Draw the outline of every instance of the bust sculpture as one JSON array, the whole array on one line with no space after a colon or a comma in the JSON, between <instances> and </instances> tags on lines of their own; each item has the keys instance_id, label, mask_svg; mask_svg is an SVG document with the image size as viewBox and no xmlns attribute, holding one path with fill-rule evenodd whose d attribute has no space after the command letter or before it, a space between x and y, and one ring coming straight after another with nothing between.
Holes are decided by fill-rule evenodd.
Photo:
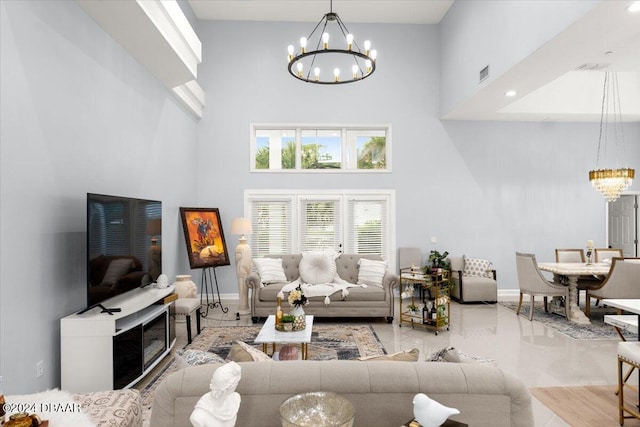
<instances>
[{"instance_id":1,"label":"bust sculpture","mask_svg":"<svg viewBox=\"0 0 640 427\"><path fill-rule=\"evenodd\" d=\"M210 384L210 391L201 397L197 403L190 417L190 421L194 427L231 427L235 426L238 410L240 405L241 397L235 390L241 378L241 368L236 362L229 362L214 371Z\"/></svg>"}]
</instances>

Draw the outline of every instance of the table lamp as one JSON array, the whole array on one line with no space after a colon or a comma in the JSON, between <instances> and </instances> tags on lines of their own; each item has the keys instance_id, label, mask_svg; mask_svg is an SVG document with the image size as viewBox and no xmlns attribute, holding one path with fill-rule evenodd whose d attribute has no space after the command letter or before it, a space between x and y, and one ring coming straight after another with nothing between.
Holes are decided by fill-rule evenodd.
<instances>
[{"instance_id":1,"label":"table lamp","mask_svg":"<svg viewBox=\"0 0 640 427\"><path fill-rule=\"evenodd\" d=\"M245 282L246 277L250 274L252 263L251 248L247 243L247 239L246 235L252 233L252 227L250 218L233 218L231 229L231 234L237 235L241 235L235 253L235 259L239 293L239 298L238 315L245 315L250 314L248 302L248 288Z\"/></svg>"}]
</instances>

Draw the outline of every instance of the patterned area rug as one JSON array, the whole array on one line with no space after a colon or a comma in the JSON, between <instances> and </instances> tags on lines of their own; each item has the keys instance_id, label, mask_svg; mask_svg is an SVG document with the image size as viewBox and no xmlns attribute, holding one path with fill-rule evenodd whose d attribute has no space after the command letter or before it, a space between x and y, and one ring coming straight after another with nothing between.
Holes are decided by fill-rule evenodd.
<instances>
[{"instance_id":1,"label":"patterned area rug","mask_svg":"<svg viewBox=\"0 0 640 427\"><path fill-rule=\"evenodd\" d=\"M616 314L615 309L598 307L591 306L591 324L587 325L582 325L567 321L564 317L557 314L544 312L544 303L541 301L535 303L533 321L537 321L554 330L574 339L587 340L620 340L618 335L613 326L604 323L604 314ZM519 303L511 301L499 301L501 305L515 312ZM523 303L520 315L529 318L530 302L525 300ZM623 334L627 340L637 340L637 335L624 330ZM579 307L584 311L584 304Z\"/></svg>"},{"instance_id":2,"label":"patterned area rug","mask_svg":"<svg viewBox=\"0 0 640 427\"><path fill-rule=\"evenodd\" d=\"M386 354L384 347L370 325L318 325L314 324L311 341L308 346L309 360L346 360L356 357L378 356ZM253 341L260 331L261 326L225 326L221 327L207 327L184 349L194 349L213 352L225 360L234 341L242 341L262 351L262 344L255 344ZM153 393L162 380L177 369L175 360L170 360L147 384L141 391L141 395L143 411L143 425L148 427L153 399Z\"/></svg>"}]
</instances>

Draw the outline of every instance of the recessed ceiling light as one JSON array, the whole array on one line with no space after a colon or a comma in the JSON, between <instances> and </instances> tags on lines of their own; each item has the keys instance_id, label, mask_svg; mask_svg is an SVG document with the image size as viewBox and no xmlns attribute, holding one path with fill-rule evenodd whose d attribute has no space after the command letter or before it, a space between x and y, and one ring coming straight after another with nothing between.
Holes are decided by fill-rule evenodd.
<instances>
[{"instance_id":1,"label":"recessed ceiling light","mask_svg":"<svg viewBox=\"0 0 640 427\"><path fill-rule=\"evenodd\" d=\"M629 5L627 9L628 11L633 13L640 12L640 1L635 1Z\"/></svg>"},{"instance_id":2,"label":"recessed ceiling light","mask_svg":"<svg viewBox=\"0 0 640 427\"><path fill-rule=\"evenodd\" d=\"M513 97L517 95L517 92L514 90L510 90L506 92L505 91L505 96L509 97Z\"/></svg>"}]
</instances>

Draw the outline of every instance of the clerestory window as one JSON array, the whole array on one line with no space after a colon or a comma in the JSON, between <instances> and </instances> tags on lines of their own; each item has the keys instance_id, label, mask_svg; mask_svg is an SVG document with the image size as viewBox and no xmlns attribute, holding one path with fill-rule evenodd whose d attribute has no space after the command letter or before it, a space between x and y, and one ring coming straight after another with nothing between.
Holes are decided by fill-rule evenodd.
<instances>
[{"instance_id":1,"label":"clerestory window","mask_svg":"<svg viewBox=\"0 0 640 427\"><path fill-rule=\"evenodd\" d=\"M348 126L332 125L293 125L271 124L251 124L251 163L250 168L252 172L324 172L328 171L349 172L391 172L391 127L387 125L374 126L368 125L352 125Z\"/></svg>"}]
</instances>

